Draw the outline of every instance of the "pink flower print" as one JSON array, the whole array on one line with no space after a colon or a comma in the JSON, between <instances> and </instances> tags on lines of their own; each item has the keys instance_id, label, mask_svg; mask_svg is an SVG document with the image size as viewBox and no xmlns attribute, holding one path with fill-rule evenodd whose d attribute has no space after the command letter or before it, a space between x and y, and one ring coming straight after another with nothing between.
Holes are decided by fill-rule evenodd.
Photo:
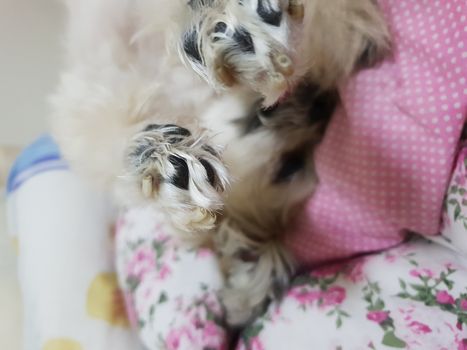
<instances>
[{"instance_id":1,"label":"pink flower print","mask_svg":"<svg viewBox=\"0 0 467 350\"><path fill-rule=\"evenodd\" d=\"M467 339L464 339L460 341L458 345L458 350L467 350Z\"/></svg>"},{"instance_id":2,"label":"pink flower print","mask_svg":"<svg viewBox=\"0 0 467 350\"><path fill-rule=\"evenodd\" d=\"M454 178L454 183L459 186L465 186L466 182L466 178L465 176L461 174L457 174Z\"/></svg>"},{"instance_id":3,"label":"pink flower print","mask_svg":"<svg viewBox=\"0 0 467 350\"><path fill-rule=\"evenodd\" d=\"M460 306L461 310L466 311L467 311L467 299L464 299L460 301Z\"/></svg>"},{"instance_id":4,"label":"pink flower print","mask_svg":"<svg viewBox=\"0 0 467 350\"><path fill-rule=\"evenodd\" d=\"M249 350L265 350L265 348L260 339L258 338L260 337L255 337L251 339L250 340L250 345Z\"/></svg>"},{"instance_id":5,"label":"pink flower print","mask_svg":"<svg viewBox=\"0 0 467 350\"><path fill-rule=\"evenodd\" d=\"M223 308L218 298L215 293L216 292L210 292L212 293L208 293L204 294L202 298L203 302L210 311L216 315L222 315L223 309Z\"/></svg>"},{"instance_id":6,"label":"pink flower print","mask_svg":"<svg viewBox=\"0 0 467 350\"><path fill-rule=\"evenodd\" d=\"M159 225L160 226L155 226L153 232L154 230L154 240L159 242L162 243L166 243L170 242L171 243L172 241L169 236L168 234L161 230L161 226Z\"/></svg>"},{"instance_id":7,"label":"pink flower print","mask_svg":"<svg viewBox=\"0 0 467 350\"><path fill-rule=\"evenodd\" d=\"M434 273L430 269L424 268L422 270L422 275L426 276L427 277L432 278L434 277Z\"/></svg>"},{"instance_id":8,"label":"pink flower print","mask_svg":"<svg viewBox=\"0 0 467 350\"><path fill-rule=\"evenodd\" d=\"M387 311L369 311L367 314L367 319L377 323L380 324L386 320L387 320L389 316L389 312Z\"/></svg>"},{"instance_id":9,"label":"pink flower print","mask_svg":"<svg viewBox=\"0 0 467 350\"><path fill-rule=\"evenodd\" d=\"M202 305L193 305L183 312L186 320L189 320L190 324L191 324L196 328L201 328L207 318L207 312L206 308Z\"/></svg>"},{"instance_id":10,"label":"pink flower print","mask_svg":"<svg viewBox=\"0 0 467 350\"><path fill-rule=\"evenodd\" d=\"M444 264L444 267L448 269L452 269L453 268L453 264L452 262L448 262Z\"/></svg>"},{"instance_id":11,"label":"pink flower print","mask_svg":"<svg viewBox=\"0 0 467 350\"><path fill-rule=\"evenodd\" d=\"M168 350L177 350L181 348L184 339L182 338L187 337L192 342L193 338L186 326L181 328L179 329L171 329L165 341L167 349Z\"/></svg>"},{"instance_id":12,"label":"pink flower print","mask_svg":"<svg viewBox=\"0 0 467 350\"><path fill-rule=\"evenodd\" d=\"M364 268L366 261L366 259L361 259L355 263L351 268L349 272L346 275L347 278L354 283L356 283L361 282L364 278L365 277L364 272Z\"/></svg>"},{"instance_id":13,"label":"pink flower print","mask_svg":"<svg viewBox=\"0 0 467 350\"><path fill-rule=\"evenodd\" d=\"M420 335L420 334L424 334L431 333L432 331L430 327L425 324L422 323L417 321L412 321L408 326L414 333Z\"/></svg>"},{"instance_id":14,"label":"pink flower print","mask_svg":"<svg viewBox=\"0 0 467 350\"><path fill-rule=\"evenodd\" d=\"M323 306L327 306L340 305L345 299L346 295L346 291L343 287L337 286L333 286L327 290L322 293L321 298L321 305Z\"/></svg>"},{"instance_id":15,"label":"pink flower print","mask_svg":"<svg viewBox=\"0 0 467 350\"><path fill-rule=\"evenodd\" d=\"M203 328L203 332L202 337L203 339L202 343L203 345L203 349L217 349L221 350L222 349L226 349L226 340L224 330L217 325L213 321L208 321Z\"/></svg>"},{"instance_id":16,"label":"pink flower print","mask_svg":"<svg viewBox=\"0 0 467 350\"><path fill-rule=\"evenodd\" d=\"M314 290L310 291L309 290L301 289L301 287L297 287L299 288L294 288L289 291L287 295L289 297L296 300L300 305L304 306L303 305L311 304L316 301L320 299L321 295L321 292L319 291Z\"/></svg>"},{"instance_id":17,"label":"pink flower print","mask_svg":"<svg viewBox=\"0 0 467 350\"><path fill-rule=\"evenodd\" d=\"M384 256L385 260L390 263L393 263L397 259L396 255L395 255L391 253L386 253Z\"/></svg>"},{"instance_id":18,"label":"pink flower print","mask_svg":"<svg viewBox=\"0 0 467 350\"><path fill-rule=\"evenodd\" d=\"M206 324L193 324L185 325L177 329L172 329L167 336L165 340L166 350L204 349L207 348L211 349L222 350L226 350L226 339L224 330L209 320Z\"/></svg>"},{"instance_id":19,"label":"pink flower print","mask_svg":"<svg viewBox=\"0 0 467 350\"><path fill-rule=\"evenodd\" d=\"M155 270L156 257L154 251L149 247L140 247L134 254L129 262L127 266L127 275L137 277L140 281L143 276L147 273Z\"/></svg>"},{"instance_id":20,"label":"pink flower print","mask_svg":"<svg viewBox=\"0 0 467 350\"><path fill-rule=\"evenodd\" d=\"M453 297L446 291L438 291L436 295L436 301L440 304L454 304L455 301Z\"/></svg>"},{"instance_id":21,"label":"pink flower print","mask_svg":"<svg viewBox=\"0 0 467 350\"><path fill-rule=\"evenodd\" d=\"M165 264L163 264L158 273L158 279L164 281L171 273L171 269Z\"/></svg>"},{"instance_id":22,"label":"pink flower print","mask_svg":"<svg viewBox=\"0 0 467 350\"><path fill-rule=\"evenodd\" d=\"M236 346L236 350L265 350L265 348L258 336L252 338L247 341L241 341L237 347ZM248 343L248 348L247 346Z\"/></svg>"},{"instance_id":23,"label":"pink flower print","mask_svg":"<svg viewBox=\"0 0 467 350\"><path fill-rule=\"evenodd\" d=\"M413 269L409 272L411 276L416 277L426 277L431 278L435 275L434 274L431 270L425 268L423 269Z\"/></svg>"}]
</instances>

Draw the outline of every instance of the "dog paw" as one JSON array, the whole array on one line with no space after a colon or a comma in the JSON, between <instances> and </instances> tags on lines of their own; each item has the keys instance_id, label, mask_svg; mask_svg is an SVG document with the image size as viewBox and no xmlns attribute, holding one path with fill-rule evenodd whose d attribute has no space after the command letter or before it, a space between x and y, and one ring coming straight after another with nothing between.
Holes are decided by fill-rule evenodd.
<instances>
[{"instance_id":1,"label":"dog paw","mask_svg":"<svg viewBox=\"0 0 467 350\"><path fill-rule=\"evenodd\" d=\"M172 124L161 125L151 124L135 136L128 149L126 160L126 174L123 178L130 190L124 192L138 202L156 204L167 211L174 225L183 232L192 233L213 229L216 219L216 211L222 208L222 201L221 194L227 186L227 172L220 158L219 151L209 144L205 136L194 137L188 129Z\"/></svg>"},{"instance_id":2,"label":"dog paw","mask_svg":"<svg viewBox=\"0 0 467 350\"><path fill-rule=\"evenodd\" d=\"M272 104L287 91L290 79L294 72L294 65L289 53L288 43L289 27L290 22L303 17L303 5L297 0L230 0L225 2L213 2L194 1L190 2L194 19L191 26L185 29L181 43L180 51L185 62L189 63L197 73L203 77L215 87L220 88L230 87L237 84L246 86L262 94L265 98L265 104Z\"/></svg>"},{"instance_id":3,"label":"dog paw","mask_svg":"<svg viewBox=\"0 0 467 350\"><path fill-rule=\"evenodd\" d=\"M231 326L237 327L246 325L264 312L270 301L280 299L289 284L294 268L290 257L280 243L263 239L256 240L246 234L231 220L228 218L223 220L219 227L215 240L216 248L225 278L225 286L220 292L220 297L226 312L226 321Z\"/></svg>"}]
</instances>

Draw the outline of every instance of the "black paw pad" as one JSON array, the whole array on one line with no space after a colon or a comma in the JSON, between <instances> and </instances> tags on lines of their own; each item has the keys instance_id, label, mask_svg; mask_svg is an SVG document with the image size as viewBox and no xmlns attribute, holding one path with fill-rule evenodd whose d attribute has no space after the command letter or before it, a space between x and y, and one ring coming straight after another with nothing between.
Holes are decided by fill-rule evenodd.
<instances>
[{"instance_id":1,"label":"black paw pad","mask_svg":"<svg viewBox=\"0 0 467 350\"><path fill-rule=\"evenodd\" d=\"M236 43L240 50L246 53L250 53L254 54L255 52L255 48L254 46L252 37L250 33L244 28L240 27L240 28L236 29L233 35L233 39Z\"/></svg>"},{"instance_id":2,"label":"black paw pad","mask_svg":"<svg viewBox=\"0 0 467 350\"><path fill-rule=\"evenodd\" d=\"M208 180L211 185L211 186L215 187L217 178L216 179L216 174L213 167L212 166L209 162L203 159L200 159L200 163L202 164L206 171L207 177Z\"/></svg>"},{"instance_id":3,"label":"black paw pad","mask_svg":"<svg viewBox=\"0 0 467 350\"><path fill-rule=\"evenodd\" d=\"M280 26L280 25L282 18L282 11L273 9L271 5L270 0L258 0L257 11L258 14L263 21L264 22L270 25L276 26Z\"/></svg>"},{"instance_id":4,"label":"black paw pad","mask_svg":"<svg viewBox=\"0 0 467 350\"><path fill-rule=\"evenodd\" d=\"M174 175L168 181L175 186L181 189L188 190L189 184L189 171L187 163L183 158L174 155L170 155L168 158L169 162L173 165L176 171Z\"/></svg>"}]
</instances>

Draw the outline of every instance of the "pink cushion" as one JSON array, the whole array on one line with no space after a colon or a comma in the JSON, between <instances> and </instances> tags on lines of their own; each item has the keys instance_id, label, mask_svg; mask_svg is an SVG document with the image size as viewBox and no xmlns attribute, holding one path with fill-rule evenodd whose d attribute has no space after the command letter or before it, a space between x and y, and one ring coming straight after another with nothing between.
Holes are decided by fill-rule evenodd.
<instances>
[{"instance_id":1,"label":"pink cushion","mask_svg":"<svg viewBox=\"0 0 467 350\"><path fill-rule=\"evenodd\" d=\"M378 67L360 72L348 83L340 89L343 103L334 116L324 140L316 153L316 167L320 182L315 193L307 202L292 231L288 235L288 245L303 264L315 264L323 261L386 248L400 242L408 230L427 235L438 234L443 199L466 114L467 102L467 39L466 2L462 0L403 1L381 0L380 3L393 36L393 56Z\"/></svg>"}]
</instances>

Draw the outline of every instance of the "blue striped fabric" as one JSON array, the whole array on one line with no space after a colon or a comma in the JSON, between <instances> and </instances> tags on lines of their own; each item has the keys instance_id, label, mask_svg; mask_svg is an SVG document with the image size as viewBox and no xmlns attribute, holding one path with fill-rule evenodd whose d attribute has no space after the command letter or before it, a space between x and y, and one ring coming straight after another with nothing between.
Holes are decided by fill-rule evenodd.
<instances>
[{"instance_id":1,"label":"blue striped fabric","mask_svg":"<svg viewBox=\"0 0 467 350\"><path fill-rule=\"evenodd\" d=\"M7 195L13 192L17 189L28 179L37 174L50 170L63 169L69 168L61 156L58 147L49 135L43 135L24 150L16 160L10 172L7 183Z\"/></svg>"}]
</instances>

